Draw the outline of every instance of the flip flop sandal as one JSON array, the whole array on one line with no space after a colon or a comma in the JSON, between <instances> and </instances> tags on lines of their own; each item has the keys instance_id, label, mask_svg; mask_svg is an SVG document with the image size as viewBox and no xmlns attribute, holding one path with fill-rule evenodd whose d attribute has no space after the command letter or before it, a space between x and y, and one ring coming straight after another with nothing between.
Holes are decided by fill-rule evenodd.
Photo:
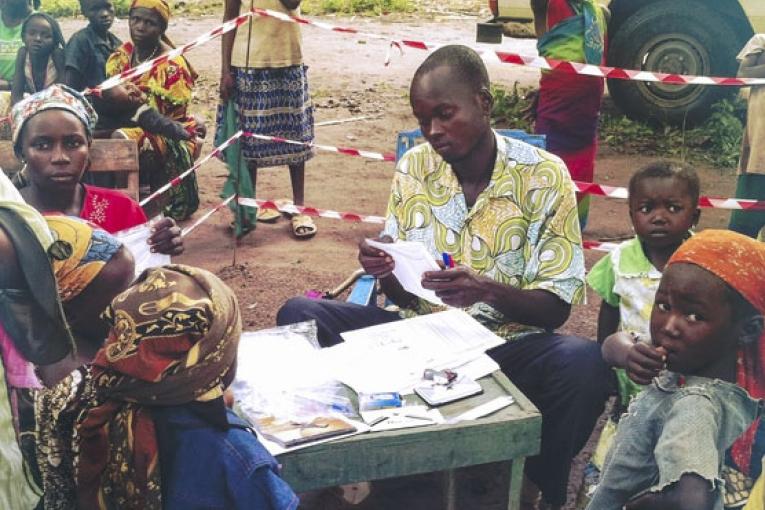
<instances>
[{"instance_id":1,"label":"flip flop sandal","mask_svg":"<svg viewBox=\"0 0 765 510\"><path fill-rule=\"evenodd\" d=\"M317 227L310 216L300 214L292 215L291 221L293 234L296 238L303 239L308 239L314 236L317 231Z\"/></svg>"},{"instance_id":2,"label":"flip flop sandal","mask_svg":"<svg viewBox=\"0 0 765 510\"><path fill-rule=\"evenodd\" d=\"M258 208L257 213L257 221L265 223L274 223L281 217L281 213L277 210L271 209Z\"/></svg>"}]
</instances>

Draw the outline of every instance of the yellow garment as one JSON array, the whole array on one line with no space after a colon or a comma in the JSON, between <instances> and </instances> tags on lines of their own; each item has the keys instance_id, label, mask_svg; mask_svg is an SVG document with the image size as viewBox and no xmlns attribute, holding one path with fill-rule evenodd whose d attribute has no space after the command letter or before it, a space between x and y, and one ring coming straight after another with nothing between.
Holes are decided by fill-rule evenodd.
<instances>
[{"instance_id":1,"label":"yellow garment","mask_svg":"<svg viewBox=\"0 0 765 510\"><path fill-rule=\"evenodd\" d=\"M299 25L295 23L286 22L273 18L254 15L249 22L244 24L237 29L232 55L231 65L235 67L268 68L276 68L293 66L302 64L301 35ZM278 0L254 0L253 7L276 11L295 16L300 14L299 8L294 10L289 10ZM240 9L240 14L247 12L250 7L250 2L242 1ZM249 65L247 59L248 39L250 35L249 54Z\"/></svg>"},{"instance_id":2,"label":"yellow garment","mask_svg":"<svg viewBox=\"0 0 765 510\"><path fill-rule=\"evenodd\" d=\"M4 172L0 169L0 207L13 210L22 217L33 231L45 250L53 243L53 238L46 222L42 215L32 207L26 204L18 191Z\"/></svg>"},{"instance_id":3,"label":"yellow garment","mask_svg":"<svg viewBox=\"0 0 765 510\"><path fill-rule=\"evenodd\" d=\"M761 475L756 482L751 492L748 500L746 504L743 508L743 510L765 510L765 475Z\"/></svg>"},{"instance_id":4,"label":"yellow garment","mask_svg":"<svg viewBox=\"0 0 765 510\"><path fill-rule=\"evenodd\" d=\"M63 216L50 216L46 219L57 240L64 241L70 245L73 251L70 256L63 260L53 259L53 268L59 288L60 297L62 302L66 302L80 294L93 280L103 268L111 257L115 248L104 250L102 256L97 258L93 257L94 230L86 222Z\"/></svg>"}]
</instances>

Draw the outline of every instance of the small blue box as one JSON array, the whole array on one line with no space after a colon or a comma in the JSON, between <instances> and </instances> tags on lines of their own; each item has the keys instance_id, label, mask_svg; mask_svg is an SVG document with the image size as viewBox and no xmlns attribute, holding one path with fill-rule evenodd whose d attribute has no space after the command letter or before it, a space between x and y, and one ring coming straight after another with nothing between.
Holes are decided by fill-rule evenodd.
<instances>
[{"instance_id":1,"label":"small blue box","mask_svg":"<svg viewBox=\"0 0 765 510\"><path fill-rule=\"evenodd\" d=\"M402 399L400 394L396 392L385 392L383 393L359 393L359 407L360 411L366 411L390 408L402 407Z\"/></svg>"}]
</instances>

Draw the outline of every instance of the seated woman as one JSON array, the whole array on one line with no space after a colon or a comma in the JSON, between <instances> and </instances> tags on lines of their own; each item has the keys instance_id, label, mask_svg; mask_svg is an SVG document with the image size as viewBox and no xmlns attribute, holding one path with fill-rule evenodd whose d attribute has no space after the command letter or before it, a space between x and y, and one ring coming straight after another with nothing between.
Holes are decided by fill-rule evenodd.
<instances>
[{"instance_id":1,"label":"seated woman","mask_svg":"<svg viewBox=\"0 0 765 510\"><path fill-rule=\"evenodd\" d=\"M47 223L35 210L24 203L4 175L0 175L0 257L3 261L0 271L0 371L4 372L0 386L0 464L11 489L0 491L0 507L5 508L34 508L39 498L43 481L37 466L38 425L50 422L44 419L35 421L33 405L35 394L45 397L68 385L56 385L79 364L91 360L106 334L99 316L110 300L129 285L133 278L133 263L130 254L114 239L103 231L95 230L82 220L60 216L49 217ZM71 466L64 458L46 449L41 468L49 462ZM52 399L51 404L37 408L54 416L63 405ZM41 383L56 388L47 391Z\"/></svg>"},{"instance_id":2,"label":"seated woman","mask_svg":"<svg viewBox=\"0 0 765 510\"><path fill-rule=\"evenodd\" d=\"M27 203L45 214L55 212L82 218L112 233L145 223L147 219L145 213L135 201L118 191L87 185L80 182L89 164L88 154L97 117L89 102L79 93L63 85L55 85L26 98L15 106L12 113L13 145L16 156L26 165L17 182L22 196ZM154 233L148 240L152 251L170 255L178 255L184 250L180 230L172 218L164 218L153 225Z\"/></svg>"},{"instance_id":3,"label":"seated woman","mask_svg":"<svg viewBox=\"0 0 765 510\"><path fill-rule=\"evenodd\" d=\"M190 167L198 156L205 130L198 120L187 114L196 74L183 55L162 63L133 81L146 96L148 104L164 116L181 123L196 137L186 141L173 140L161 135L151 133L139 127L125 127L119 132L138 143L141 181L143 185L154 191ZM170 14L169 5L163 0L134 0L129 11L129 25L131 41L123 44L111 55L106 65L107 76L116 75L168 51L174 47L165 34ZM199 201L196 175L192 174L166 193L165 214L177 220L187 219L198 207Z\"/></svg>"}]
</instances>

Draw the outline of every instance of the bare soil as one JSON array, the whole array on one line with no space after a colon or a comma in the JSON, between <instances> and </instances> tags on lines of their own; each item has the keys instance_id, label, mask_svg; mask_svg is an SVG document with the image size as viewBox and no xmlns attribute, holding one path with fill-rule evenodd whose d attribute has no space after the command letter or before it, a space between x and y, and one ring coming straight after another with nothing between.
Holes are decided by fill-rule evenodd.
<instances>
[{"instance_id":1,"label":"bare soil","mask_svg":"<svg viewBox=\"0 0 765 510\"><path fill-rule=\"evenodd\" d=\"M358 267L356 246L361 239L377 234L380 226L317 218L318 233L312 240L300 241L291 236L289 221L281 218L276 224L259 224L257 230L236 244L228 229L231 216L223 210L186 237L186 252L175 261L207 268L219 274L237 293L243 310L245 328L251 330L273 326L277 309L286 299L312 289L331 289ZM391 65L383 66L388 45L372 39L303 27L304 50L315 107L316 122L364 115L368 119L357 122L316 128L316 141L323 144L354 147L381 152L394 152L397 132L416 126L408 104L408 83L414 71L427 54L410 48L402 54L391 48ZM306 203L315 207L368 214L384 214L394 165L319 151L306 167ZM460 5L451 10L443 8L431 16L345 19L326 17L324 21L393 37L452 43L474 43L476 16L469 16ZM434 475L380 483L375 497L364 508L440 509L440 479ZM460 508L503 508L506 500L506 470L494 465L465 471L460 476ZM200 74L192 111L207 117L210 133L204 152L210 151L214 126L220 54L219 39L191 52L189 58ZM623 238L632 234L625 201L594 197L585 238L595 240ZM636 155L623 155L602 148L597 159L596 182L625 186L632 171L653 158ZM225 166L214 160L198 171L202 205L195 218L221 201L220 192L227 173ZM562 330L594 339L599 301L590 291L587 304L576 306ZM257 198L272 199L292 197L287 168L270 168L259 171ZM172 19L169 35L176 43L186 42L217 25L220 16ZM734 188L734 173L700 166L704 194L730 196ZM510 86L516 80L527 86L538 81L538 71L494 63L488 68L493 81ZM700 227L726 227L729 213L716 210L704 210ZM512 49L526 53L534 51L534 40L513 40L508 43ZM61 20L66 37L84 25L84 20ZM570 493L572 501L581 476L581 457L572 474ZM117 20L114 30L122 39L128 38L126 20ZM309 508L338 508L323 496ZM588 251L586 257L588 268L602 256L602 252Z\"/></svg>"}]
</instances>

